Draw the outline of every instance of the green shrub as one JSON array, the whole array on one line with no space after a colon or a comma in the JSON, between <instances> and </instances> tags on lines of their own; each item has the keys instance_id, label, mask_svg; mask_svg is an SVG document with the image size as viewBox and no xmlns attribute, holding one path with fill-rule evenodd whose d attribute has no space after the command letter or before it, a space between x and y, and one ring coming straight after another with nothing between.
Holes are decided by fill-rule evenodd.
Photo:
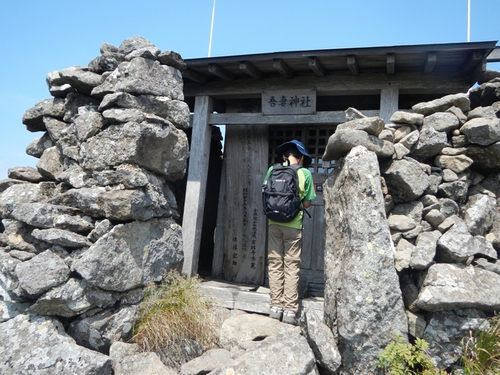
<instances>
[{"instance_id":1,"label":"green shrub","mask_svg":"<svg viewBox=\"0 0 500 375\"><path fill-rule=\"evenodd\" d=\"M444 371L436 368L431 358L426 352L428 344L425 340L417 338L414 345L407 343L405 339L396 335L396 339L388 345L380 355L379 360L378 367L384 369L388 374L397 375L415 375L419 374L428 375L437 375L448 374Z\"/></svg>"},{"instance_id":2,"label":"green shrub","mask_svg":"<svg viewBox=\"0 0 500 375\"><path fill-rule=\"evenodd\" d=\"M500 374L500 314L489 320L489 328L485 330L479 329L475 331L474 335L463 341L463 350L462 363L464 370L467 375L487 375Z\"/></svg>"},{"instance_id":3,"label":"green shrub","mask_svg":"<svg viewBox=\"0 0 500 375\"><path fill-rule=\"evenodd\" d=\"M141 305L140 316L134 327L134 339L143 351L151 351L155 352L168 348L179 346L183 338L197 341L206 349L216 347L218 341L215 316L213 305L203 297L199 287L201 281L196 277L188 278L174 271L167 272L160 284L153 283L146 288L144 300Z\"/></svg>"}]
</instances>

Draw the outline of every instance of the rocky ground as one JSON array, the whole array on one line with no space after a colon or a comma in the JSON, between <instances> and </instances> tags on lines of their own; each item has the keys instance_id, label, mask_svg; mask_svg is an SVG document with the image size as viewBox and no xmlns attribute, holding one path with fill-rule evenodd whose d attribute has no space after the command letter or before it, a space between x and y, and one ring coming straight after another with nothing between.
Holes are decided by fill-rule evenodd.
<instances>
[{"instance_id":1,"label":"rocky ground","mask_svg":"<svg viewBox=\"0 0 500 375\"><path fill-rule=\"evenodd\" d=\"M325 374L333 374L340 364L340 355L331 331L314 312L308 311L303 314L299 326L286 324L262 315L221 309L217 312L220 317L219 337L220 347L204 351L199 344L190 340L183 341L181 352L165 353L141 352L138 345L117 340L110 345L109 356L77 345L73 339L67 335L59 321L49 317L20 315L0 325L0 339L3 343L0 352L1 358L0 369L2 373L17 374L113 374L118 375L161 374L170 375L177 374L190 375L240 373L260 375L265 374L318 374L318 368Z\"/></svg>"}]
</instances>

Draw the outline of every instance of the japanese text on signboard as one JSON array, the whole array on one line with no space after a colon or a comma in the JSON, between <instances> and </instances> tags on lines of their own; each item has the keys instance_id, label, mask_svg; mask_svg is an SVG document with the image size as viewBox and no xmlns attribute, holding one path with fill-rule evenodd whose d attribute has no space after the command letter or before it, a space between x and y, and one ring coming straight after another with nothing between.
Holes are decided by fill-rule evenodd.
<instances>
[{"instance_id":1,"label":"japanese text on signboard","mask_svg":"<svg viewBox=\"0 0 500 375\"><path fill-rule=\"evenodd\" d=\"M282 90L264 91L262 94L262 112L264 115L283 114L312 114L316 113L316 92L313 88L306 90Z\"/></svg>"}]
</instances>

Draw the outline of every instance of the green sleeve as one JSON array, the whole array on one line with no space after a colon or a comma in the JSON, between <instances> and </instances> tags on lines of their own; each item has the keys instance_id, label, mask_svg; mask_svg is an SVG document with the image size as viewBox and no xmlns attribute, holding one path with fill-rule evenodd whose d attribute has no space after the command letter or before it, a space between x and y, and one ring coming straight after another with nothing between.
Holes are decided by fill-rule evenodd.
<instances>
[{"instance_id":1,"label":"green sleeve","mask_svg":"<svg viewBox=\"0 0 500 375\"><path fill-rule=\"evenodd\" d=\"M313 200L316 196L312 175L310 171L304 168L303 169L305 179L304 190L305 190L305 194L303 200L305 201L309 201Z\"/></svg>"}]
</instances>

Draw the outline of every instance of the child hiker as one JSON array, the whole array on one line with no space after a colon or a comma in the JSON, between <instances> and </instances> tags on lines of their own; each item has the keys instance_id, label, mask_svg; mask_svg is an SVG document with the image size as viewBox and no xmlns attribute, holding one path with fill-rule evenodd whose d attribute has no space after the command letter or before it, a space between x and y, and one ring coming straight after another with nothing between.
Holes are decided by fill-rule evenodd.
<instances>
[{"instance_id":1,"label":"child hiker","mask_svg":"<svg viewBox=\"0 0 500 375\"><path fill-rule=\"evenodd\" d=\"M291 324L296 324L296 316L298 309L298 290L302 237L302 231L303 209L310 207L312 199L316 197L312 176L307 167L311 164L312 160L301 141L293 140L278 146L277 153L282 160L284 166L295 166L298 179L298 191L300 207L296 216L278 221L268 219L268 270L270 293L270 317ZM265 177L263 187L267 184L274 169L278 169L279 165L270 167Z\"/></svg>"}]
</instances>

